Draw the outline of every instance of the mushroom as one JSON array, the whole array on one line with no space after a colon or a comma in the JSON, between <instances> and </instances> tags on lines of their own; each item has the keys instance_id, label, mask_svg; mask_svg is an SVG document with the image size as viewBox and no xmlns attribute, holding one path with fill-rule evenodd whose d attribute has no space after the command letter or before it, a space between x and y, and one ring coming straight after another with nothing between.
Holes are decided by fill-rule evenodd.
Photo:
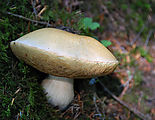
<instances>
[{"instance_id":1,"label":"mushroom","mask_svg":"<svg viewBox=\"0 0 155 120\"><path fill-rule=\"evenodd\" d=\"M16 57L37 69L45 73L50 74L49 77L42 81L42 85L44 90L47 94L49 103L60 108L60 109L64 109L72 100L74 96L73 85L73 78L89 78L106 75L114 71L114 70L118 64L118 62L111 52L99 42L93 38L86 36L79 35L70 33L65 31L53 28L44 28L29 33L20 38L15 41L12 41L10 45L12 50Z\"/></svg>"}]
</instances>

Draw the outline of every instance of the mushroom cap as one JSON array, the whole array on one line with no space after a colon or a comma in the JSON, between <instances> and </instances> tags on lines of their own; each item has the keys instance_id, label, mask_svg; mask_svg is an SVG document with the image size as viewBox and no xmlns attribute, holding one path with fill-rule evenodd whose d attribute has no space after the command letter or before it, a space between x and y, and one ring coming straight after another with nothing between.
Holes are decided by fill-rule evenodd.
<instances>
[{"instance_id":1,"label":"mushroom cap","mask_svg":"<svg viewBox=\"0 0 155 120\"><path fill-rule=\"evenodd\" d=\"M41 71L52 75L71 78L88 78L105 75L110 73L114 71L114 70L118 64L118 62L111 52L99 42L91 37L74 34L61 30L53 28L44 28L32 32L25 35L16 40L11 42L11 48L14 54L20 59L24 61L28 64Z\"/></svg>"}]
</instances>

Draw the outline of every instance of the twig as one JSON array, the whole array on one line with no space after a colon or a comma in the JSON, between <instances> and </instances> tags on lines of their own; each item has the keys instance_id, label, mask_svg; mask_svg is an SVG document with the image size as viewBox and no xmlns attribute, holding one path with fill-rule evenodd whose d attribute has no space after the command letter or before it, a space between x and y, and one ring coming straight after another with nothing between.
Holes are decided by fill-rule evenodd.
<instances>
[{"instance_id":1,"label":"twig","mask_svg":"<svg viewBox=\"0 0 155 120\"><path fill-rule=\"evenodd\" d=\"M114 99L122 105L132 112L141 119L144 120L151 120L151 118L146 117L144 114L134 108L129 107L128 105L117 97L110 91L109 92L108 88L106 88L104 84L99 80L99 82L106 92Z\"/></svg>"},{"instance_id":2,"label":"twig","mask_svg":"<svg viewBox=\"0 0 155 120\"><path fill-rule=\"evenodd\" d=\"M43 9L38 13L38 16L41 17L41 15L47 8L46 4Z\"/></svg>"},{"instance_id":3,"label":"twig","mask_svg":"<svg viewBox=\"0 0 155 120\"><path fill-rule=\"evenodd\" d=\"M11 102L11 107L13 105L15 98L13 98Z\"/></svg>"},{"instance_id":4,"label":"twig","mask_svg":"<svg viewBox=\"0 0 155 120\"><path fill-rule=\"evenodd\" d=\"M106 12L107 16L108 14L111 21L114 26L116 25L116 23L114 19L110 13L109 12L107 8L104 4L103 5L101 0L98 1L101 3L101 7L104 11L105 14Z\"/></svg>"},{"instance_id":5,"label":"twig","mask_svg":"<svg viewBox=\"0 0 155 120\"><path fill-rule=\"evenodd\" d=\"M138 100L138 109L140 109L141 105L140 107L142 99L143 95L143 92L141 90Z\"/></svg>"},{"instance_id":6,"label":"twig","mask_svg":"<svg viewBox=\"0 0 155 120\"><path fill-rule=\"evenodd\" d=\"M21 90L20 86L18 89L14 94L17 94L20 90L21 92Z\"/></svg>"},{"instance_id":7,"label":"twig","mask_svg":"<svg viewBox=\"0 0 155 120\"><path fill-rule=\"evenodd\" d=\"M45 22L29 19L31 18L27 18L21 15L16 14L9 12L5 12L6 14L11 15L16 17L21 18L28 21L40 24L45 25L52 27L52 25L47 22Z\"/></svg>"},{"instance_id":8,"label":"twig","mask_svg":"<svg viewBox=\"0 0 155 120\"><path fill-rule=\"evenodd\" d=\"M33 11L35 15L36 19L37 17L37 12L35 7L36 3L36 1L35 0L31 0L32 8L33 6Z\"/></svg>"},{"instance_id":9,"label":"twig","mask_svg":"<svg viewBox=\"0 0 155 120\"><path fill-rule=\"evenodd\" d=\"M153 32L152 28L149 32L149 35L148 33L147 38L144 45L147 46L150 38Z\"/></svg>"},{"instance_id":10,"label":"twig","mask_svg":"<svg viewBox=\"0 0 155 120\"><path fill-rule=\"evenodd\" d=\"M102 115L101 112L100 112L98 107L96 103L96 94L94 92L93 101L95 105L96 111L98 114L97 115L101 118Z\"/></svg>"},{"instance_id":11,"label":"twig","mask_svg":"<svg viewBox=\"0 0 155 120\"><path fill-rule=\"evenodd\" d=\"M140 36L142 32L143 32L146 25L144 23L141 29L134 39L133 40L132 42L131 40L131 45L133 45Z\"/></svg>"},{"instance_id":12,"label":"twig","mask_svg":"<svg viewBox=\"0 0 155 120\"><path fill-rule=\"evenodd\" d=\"M101 102L102 106L102 113L104 120L105 118L105 108L104 110L105 106L105 102L104 104L105 100L106 99L102 100L100 99L96 93L96 98Z\"/></svg>"},{"instance_id":13,"label":"twig","mask_svg":"<svg viewBox=\"0 0 155 120\"><path fill-rule=\"evenodd\" d=\"M71 6L75 6L85 3L82 1L73 1L75 2L71 3Z\"/></svg>"},{"instance_id":14,"label":"twig","mask_svg":"<svg viewBox=\"0 0 155 120\"><path fill-rule=\"evenodd\" d=\"M122 86L124 87L129 86L129 84L131 81L133 77L133 74L130 73L132 72L128 70L126 71L128 75L128 79L127 82Z\"/></svg>"},{"instance_id":15,"label":"twig","mask_svg":"<svg viewBox=\"0 0 155 120\"><path fill-rule=\"evenodd\" d=\"M122 98L124 94L125 94L129 87L130 82L132 81L133 75L132 73L131 75L131 71L127 70L128 78L128 80L124 83L126 84L123 84L119 87L124 87L124 89L119 98Z\"/></svg>"},{"instance_id":16,"label":"twig","mask_svg":"<svg viewBox=\"0 0 155 120\"><path fill-rule=\"evenodd\" d=\"M79 116L81 113L80 111L78 114L77 112L73 119L76 120Z\"/></svg>"}]
</instances>

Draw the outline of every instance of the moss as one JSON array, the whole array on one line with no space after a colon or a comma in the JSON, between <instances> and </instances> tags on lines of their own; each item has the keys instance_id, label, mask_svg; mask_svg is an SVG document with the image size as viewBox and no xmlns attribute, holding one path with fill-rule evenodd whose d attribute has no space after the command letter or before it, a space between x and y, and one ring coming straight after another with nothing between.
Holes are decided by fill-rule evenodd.
<instances>
[{"instance_id":1,"label":"moss","mask_svg":"<svg viewBox=\"0 0 155 120\"><path fill-rule=\"evenodd\" d=\"M25 120L30 119L42 120L55 119L64 119L60 116L62 113L56 109L54 109L51 105L47 103L46 98L40 85L41 80L47 75L38 71L27 65L23 62L18 60L11 51L9 44L11 41L15 40L20 37L31 31L42 28L47 26L42 25L38 25L16 17L2 13L7 11L24 16L28 18L34 19L33 8L27 0L6 0L2 2L1 1L0 20L0 75L0 119L17 119L17 118ZM47 1L41 0L42 5L48 4L47 10L43 14L43 18L40 19L44 21L49 21L54 27L59 26L65 26L79 30L78 23L84 16L83 14L77 14L77 11L88 11L95 14L93 19L95 22L99 22L98 9L99 3L91 1L89 5L87 1L83 1L88 5L83 4L78 7L80 8L74 8L74 11L70 12L65 9L67 8L62 8L62 4L56 0L52 1L46 0ZM140 30L142 26L145 22L151 6L148 2L143 0L141 1L129 3L128 1L123 2L120 0L115 3L110 1L106 2L107 7L111 14L118 8L123 10L126 16L124 18L129 27L136 32ZM89 119L88 117L94 109L95 111L94 104L92 101L93 96L92 91L88 91L84 93L85 97L81 99L84 101L84 109L83 114L79 117L82 119ZM101 33L107 29L109 30L108 22L109 24L109 18L105 14L103 24L101 24L98 31ZM126 55L117 52L116 55L119 61L125 60L123 61L126 63L121 66L123 68L127 66L126 61ZM137 86L141 85L141 73L137 72L135 75L135 82ZM127 99L137 103L137 96L128 95ZM111 91L119 93L117 86L113 87L109 85ZM146 52L142 57L146 57L149 62L151 59ZM150 27L147 27L142 34L146 34ZM132 66L136 65L135 64L134 58L130 64ZM92 37L94 32L98 32L95 30L93 31L89 31ZM127 10L130 9L131 13L126 15ZM85 91L92 88L90 87L85 87ZM103 94L101 89L98 94ZM114 79L114 85L118 84ZM132 25L130 21L135 21ZM106 80L102 80L107 84L108 84ZM84 83L88 86L88 82L88 81ZM150 111L149 110L146 106L146 111ZM141 11L142 12L137 12L137 9ZM128 4L128 8L126 7Z\"/></svg>"}]
</instances>

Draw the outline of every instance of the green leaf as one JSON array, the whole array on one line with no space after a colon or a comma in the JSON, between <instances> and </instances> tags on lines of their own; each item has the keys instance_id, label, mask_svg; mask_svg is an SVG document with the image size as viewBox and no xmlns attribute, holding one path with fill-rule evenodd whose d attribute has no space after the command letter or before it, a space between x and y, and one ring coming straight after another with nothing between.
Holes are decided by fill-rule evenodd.
<instances>
[{"instance_id":1,"label":"green leaf","mask_svg":"<svg viewBox=\"0 0 155 120\"><path fill-rule=\"evenodd\" d=\"M92 18L89 18L87 17L83 19L84 28L86 29L89 28L89 27L92 23Z\"/></svg>"},{"instance_id":2,"label":"green leaf","mask_svg":"<svg viewBox=\"0 0 155 120\"><path fill-rule=\"evenodd\" d=\"M112 43L110 41L106 40L101 40L101 43L106 47L110 46Z\"/></svg>"},{"instance_id":3,"label":"green leaf","mask_svg":"<svg viewBox=\"0 0 155 120\"><path fill-rule=\"evenodd\" d=\"M100 27L99 23L95 22L91 24L89 25L91 26L89 26L91 30L95 30Z\"/></svg>"},{"instance_id":4,"label":"green leaf","mask_svg":"<svg viewBox=\"0 0 155 120\"><path fill-rule=\"evenodd\" d=\"M80 29L86 30L91 29L91 30L95 30L100 27L100 24L96 22L93 22L92 18L86 17L84 18L82 18L78 23Z\"/></svg>"}]
</instances>

